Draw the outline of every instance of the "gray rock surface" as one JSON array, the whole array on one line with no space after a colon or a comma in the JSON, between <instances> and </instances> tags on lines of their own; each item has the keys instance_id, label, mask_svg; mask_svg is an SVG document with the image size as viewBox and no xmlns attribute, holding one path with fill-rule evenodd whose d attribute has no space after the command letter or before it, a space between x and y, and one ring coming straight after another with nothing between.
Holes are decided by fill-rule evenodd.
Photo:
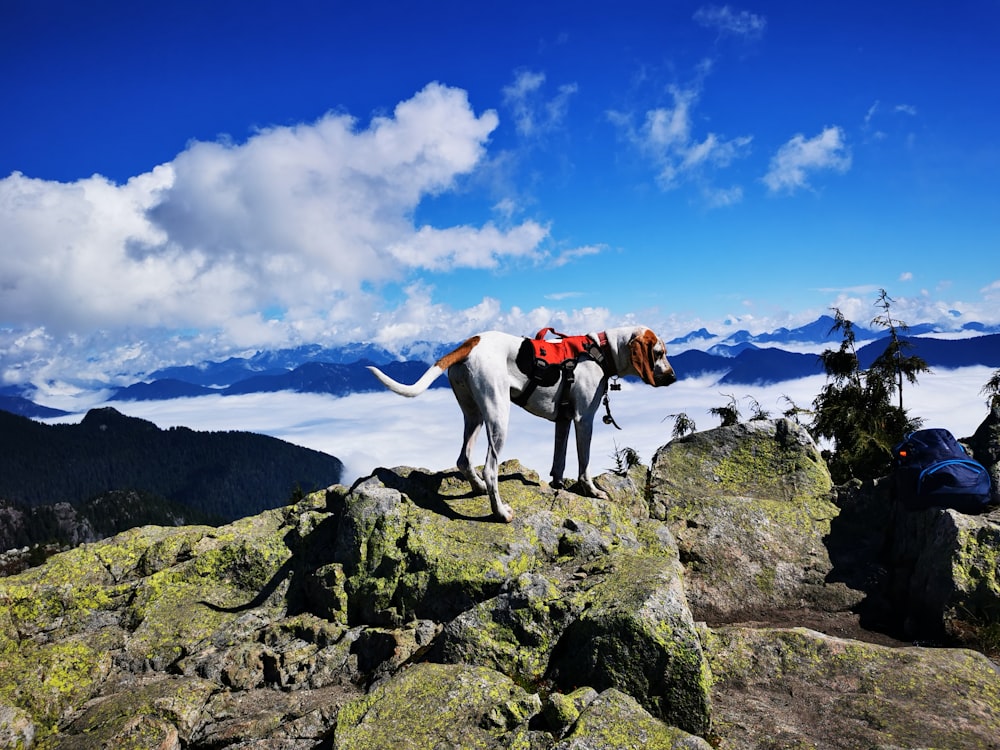
<instances>
[{"instance_id":1,"label":"gray rock surface","mask_svg":"<svg viewBox=\"0 0 1000 750\"><path fill-rule=\"evenodd\" d=\"M833 488L811 440L791 422L781 420L710 431L665 445L647 470L597 478L609 501L553 489L516 461L502 465L502 491L517 512L513 524L494 524L457 473L382 468L351 488L337 486L292 505L220 527L147 527L65 552L0 582L0 748L421 748L469 747L542 749L719 748L995 747L1000 728L1000 681L995 662L975 650L911 647L860 627L854 611L875 602L919 628L983 644L997 618L996 521L942 510L901 517L882 487Z\"/></svg>"}]
</instances>

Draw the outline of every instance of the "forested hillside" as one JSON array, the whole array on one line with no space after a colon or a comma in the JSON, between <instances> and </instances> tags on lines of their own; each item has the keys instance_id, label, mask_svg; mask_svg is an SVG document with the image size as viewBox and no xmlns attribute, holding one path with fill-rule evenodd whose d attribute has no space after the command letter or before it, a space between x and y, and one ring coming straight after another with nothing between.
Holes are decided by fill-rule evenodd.
<instances>
[{"instance_id":1,"label":"forested hillside","mask_svg":"<svg viewBox=\"0 0 1000 750\"><path fill-rule=\"evenodd\" d=\"M340 482L343 465L337 458L266 436L244 432L199 432L183 427L161 430L151 422L125 416L110 407L91 410L79 424L46 425L0 410L0 499L28 507L67 502L76 506L112 490L134 490L149 493L196 510L200 516L230 520L284 504L297 490L306 492Z\"/></svg>"},{"instance_id":2,"label":"forested hillside","mask_svg":"<svg viewBox=\"0 0 1000 750\"><path fill-rule=\"evenodd\" d=\"M131 490L115 490L95 497L75 506L65 502L30 507L0 498L0 577L36 564L54 552L69 547L110 537L125 530L141 526L222 525L223 519L168 500L148 492ZM29 548L27 554L2 554L11 550L23 550Z\"/></svg>"}]
</instances>

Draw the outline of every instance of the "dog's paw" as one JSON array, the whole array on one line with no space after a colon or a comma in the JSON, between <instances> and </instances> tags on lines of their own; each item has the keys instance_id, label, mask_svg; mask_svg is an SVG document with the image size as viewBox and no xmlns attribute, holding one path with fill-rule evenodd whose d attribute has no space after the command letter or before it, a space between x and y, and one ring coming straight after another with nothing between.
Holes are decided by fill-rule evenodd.
<instances>
[{"instance_id":1,"label":"dog's paw","mask_svg":"<svg viewBox=\"0 0 1000 750\"><path fill-rule=\"evenodd\" d=\"M506 503L501 502L494 504L493 509L494 514L498 520L501 520L507 523L512 522L514 515L513 509Z\"/></svg>"},{"instance_id":2,"label":"dog's paw","mask_svg":"<svg viewBox=\"0 0 1000 750\"><path fill-rule=\"evenodd\" d=\"M605 500L609 500L610 499L607 493L601 490L591 481L579 480L573 488L578 494L585 496Z\"/></svg>"}]
</instances>

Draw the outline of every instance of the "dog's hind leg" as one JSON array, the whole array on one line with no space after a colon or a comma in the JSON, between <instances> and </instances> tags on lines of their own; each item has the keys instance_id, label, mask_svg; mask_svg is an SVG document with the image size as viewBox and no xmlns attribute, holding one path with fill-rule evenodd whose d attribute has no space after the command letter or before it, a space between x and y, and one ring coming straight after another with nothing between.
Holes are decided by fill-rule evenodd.
<instances>
[{"instance_id":1,"label":"dog's hind leg","mask_svg":"<svg viewBox=\"0 0 1000 750\"><path fill-rule=\"evenodd\" d=\"M470 483L474 492L478 494L488 494L488 489L486 484L475 468L471 458L474 445L483 422L482 417L478 414L471 414L463 409L464 421L464 433L462 449L457 464L458 468Z\"/></svg>"},{"instance_id":2,"label":"dog's hind leg","mask_svg":"<svg viewBox=\"0 0 1000 750\"><path fill-rule=\"evenodd\" d=\"M453 390L463 414L464 426L462 447L457 462L457 467L470 483L474 493L481 494L488 494L488 489L482 478L476 470L472 458L473 449L484 420L479 406L471 395L464 379L459 374L449 371Z\"/></svg>"},{"instance_id":3,"label":"dog's hind leg","mask_svg":"<svg viewBox=\"0 0 1000 750\"><path fill-rule=\"evenodd\" d=\"M553 460L551 471L551 487L558 489L562 488L565 470L567 448L570 429L570 421L567 419L557 419L555 423L555 434Z\"/></svg>"},{"instance_id":4,"label":"dog's hind leg","mask_svg":"<svg viewBox=\"0 0 1000 750\"><path fill-rule=\"evenodd\" d=\"M509 522L513 519L513 509L500 497L498 475L499 459L505 440L509 421L510 403L507 393L491 392L482 394L484 401L481 407L485 417L485 425L488 444L486 460L484 468L484 479L494 515L503 520Z\"/></svg>"}]
</instances>

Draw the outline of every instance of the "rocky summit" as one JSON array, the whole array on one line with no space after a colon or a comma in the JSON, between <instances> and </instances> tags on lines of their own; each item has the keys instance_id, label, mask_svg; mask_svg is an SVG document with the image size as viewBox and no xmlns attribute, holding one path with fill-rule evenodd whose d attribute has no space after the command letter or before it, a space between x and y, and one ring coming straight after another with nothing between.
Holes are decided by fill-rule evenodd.
<instances>
[{"instance_id":1,"label":"rocky summit","mask_svg":"<svg viewBox=\"0 0 1000 750\"><path fill-rule=\"evenodd\" d=\"M519 748L527 750L818 748L1000 748L1000 671L995 661L1000 615L1000 517L935 509L908 514L897 508L885 483L834 488L816 446L799 424L783 419L721 428L675 440L659 450L649 466L597 478L609 500L552 488L516 460L503 464L501 490L517 514L510 525L493 522L485 497L473 496L458 473L383 468L351 487L334 486L305 500L224 526L144 527L59 554L40 566L0 580L0 748L376 749Z\"/></svg>"}]
</instances>

